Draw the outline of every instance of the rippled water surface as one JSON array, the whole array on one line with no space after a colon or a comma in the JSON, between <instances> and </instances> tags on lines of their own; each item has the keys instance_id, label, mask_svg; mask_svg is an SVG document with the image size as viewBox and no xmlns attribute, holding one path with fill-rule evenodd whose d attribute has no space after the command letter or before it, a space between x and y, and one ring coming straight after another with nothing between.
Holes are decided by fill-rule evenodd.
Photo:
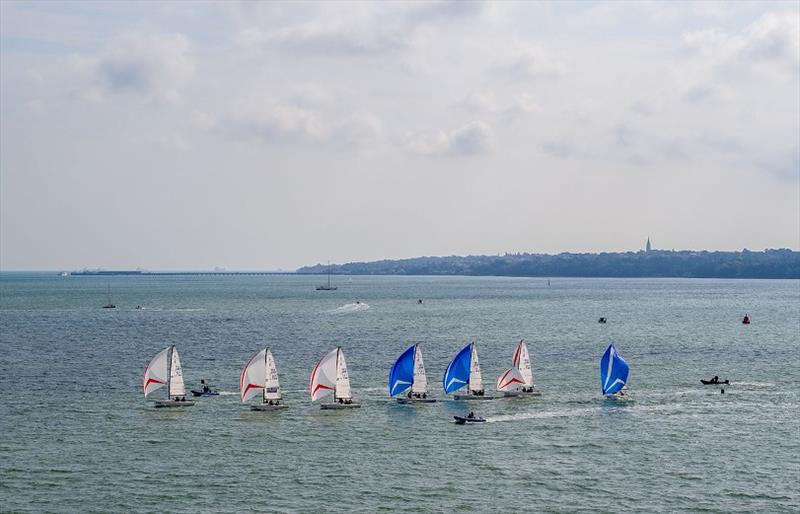
<instances>
[{"instance_id":1,"label":"rippled water surface","mask_svg":"<svg viewBox=\"0 0 800 514\"><path fill-rule=\"evenodd\" d=\"M4 273L0 277L0 511L146 512L267 511L451 512L456 511L616 511L797 512L800 507L800 415L797 410L800 375L800 281L780 281L552 279L549 287L544 279L389 277L338 277L339 291L314 291L315 277L73 277ZM528 339L541 398L401 406L387 399L386 378L393 359L412 343L421 343L433 395L442 399L441 376L450 358L468 341L477 341L485 379L491 384L510 363L515 342ZM181 411L154 410L141 395L142 370L151 357L169 343L178 345L188 386L206 377L224 393ZM289 409L279 413L251 412L238 402L238 377L242 365L256 349L268 345L273 349ZM336 344L345 349L355 396L364 407L353 411L321 411L309 402L306 386L315 361ZM598 360L611 340L631 366L629 402L600 400ZM483 426L456 426L450 421L471 408L490 421ZM717 374L734 382L725 389L701 386L698 379ZM101 310L109 283L117 310ZM754 322L747 327L739 322L746 312Z\"/></svg>"}]
</instances>

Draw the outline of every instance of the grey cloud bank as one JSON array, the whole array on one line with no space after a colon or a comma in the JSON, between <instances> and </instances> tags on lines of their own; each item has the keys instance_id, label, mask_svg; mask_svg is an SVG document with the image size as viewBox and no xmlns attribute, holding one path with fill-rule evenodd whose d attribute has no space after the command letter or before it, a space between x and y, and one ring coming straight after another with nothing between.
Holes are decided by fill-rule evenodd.
<instances>
[{"instance_id":1,"label":"grey cloud bank","mask_svg":"<svg viewBox=\"0 0 800 514\"><path fill-rule=\"evenodd\" d=\"M17 2L0 2L0 269L69 269L87 267L290 269L312 261L360 261L417 256L509 252L611 251L638 248L646 234L656 235L662 248L800 248L800 7L794 2L728 3L508 3L502 2L354 3L149 3Z\"/></svg>"}]
</instances>

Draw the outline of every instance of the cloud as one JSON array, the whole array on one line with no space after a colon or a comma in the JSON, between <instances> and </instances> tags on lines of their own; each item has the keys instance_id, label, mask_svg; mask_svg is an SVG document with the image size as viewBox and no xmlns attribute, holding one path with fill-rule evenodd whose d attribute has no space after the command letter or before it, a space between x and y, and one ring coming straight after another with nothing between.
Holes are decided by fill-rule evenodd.
<instances>
[{"instance_id":1,"label":"cloud","mask_svg":"<svg viewBox=\"0 0 800 514\"><path fill-rule=\"evenodd\" d=\"M553 157L561 158L563 159L576 157L578 154L577 150L572 143L571 143L563 139L561 140L546 141L539 145L540 150L544 153Z\"/></svg>"},{"instance_id":2,"label":"cloud","mask_svg":"<svg viewBox=\"0 0 800 514\"><path fill-rule=\"evenodd\" d=\"M447 133L441 130L431 134L410 134L407 138L405 145L406 151L415 154L433 156L467 156L481 154L487 152L491 145L491 131L488 125L479 121L474 121L464 126Z\"/></svg>"},{"instance_id":3,"label":"cloud","mask_svg":"<svg viewBox=\"0 0 800 514\"><path fill-rule=\"evenodd\" d=\"M249 140L256 139L268 143L309 143L320 142L327 138L328 130L319 112L309 109L287 104L272 104L254 105L241 109L236 113L222 118L216 126L232 139L237 140Z\"/></svg>"},{"instance_id":4,"label":"cloud","mask_svg":"<svg viewBox=\"0 0 800 514\"><path fill-rule=\"evenodd\" d=\"M112 40L108 47L98 56L73 56L70 61L73 70L77 72L81 79L84 96L96 99L109 94L131 93L148 97L163 101L176 101L180 99L180 89L193 74L195 67L189 39L182 34L154 34L126 33Z\"/></svg>"},{"instance_id":5,"label":"cloud","mask_svg":"<svg viewBox=\"0 0 800 514\"><path fill-rule=\"evenodd\" d=\"M565 71L565 66L547 53L542 49L538 47L528 47L522 51L514 58L508 62L499 66L498 70L510 77L517 80L528 80L546 78L553 78L561 76Z\"/></svg>"},{"instance_id":6,"label":"cloud","mask_svg":"<svg viewBox=\"0 0 800 514\"><path fill-rule=\"evenodd\" d=\"M687 56L705 58L717 71L728 75L739 74L763 66L777 66L795 77L800 69L800 16L795 12L770 12L762 15L739 33L730 33L717 29L707 29L682 34L683 49Z\"/></svg>"},{"instance_id":7,"label":"cloud","mask_svg":"<svg viewBox=\"0 0 800 514\"><path fill-rule=\"evenodd\" d=\"M388 29L382 30L378 25L332 20L313 20L302 24L271 31L266 31L256 28L250 28L240 31L235 40L241 47L249 49L260 48L272 48L297 54L328 56L349 56L353 57L376 56L404 49L407 45L407 41L399 31Z\"/></svg>"},{"instance_id":8,"label":"cloud","mask_svg":"<svg viewBox=\"0 0 800 514\"><path fill-rule=\"evenodd\" d=\"M507 119L512 119L522 115L538 111L540 108L533 96L527 93L521 93L514 95L507 101L501 102L493 92L484 90L485 91L475 91L469 94L454 104L453 106L472 113L499 115Z\"/></svg>"}]
</instances>

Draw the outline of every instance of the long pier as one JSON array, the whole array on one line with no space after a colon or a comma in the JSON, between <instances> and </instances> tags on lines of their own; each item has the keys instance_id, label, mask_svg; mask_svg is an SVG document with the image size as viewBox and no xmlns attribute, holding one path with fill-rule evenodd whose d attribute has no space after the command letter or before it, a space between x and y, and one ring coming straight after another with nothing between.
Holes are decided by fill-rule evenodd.
<instances>
[{"instance_id":1,"label":"long pier","mask_svg":"<svg viewBox=\"0 0 800 514\"><path fill-rule=\"evenodd\" d=\"M99 276L103 277L114 276L131 276L135 277L140 276L265 276L288 275L321 275L321 273L317 274L307 273L298 273L290 271L151 271L132 271L122 270L118 271L108 270L100 271L77 271L69 273L70 276Z\"/></svg>"}]
</instances>

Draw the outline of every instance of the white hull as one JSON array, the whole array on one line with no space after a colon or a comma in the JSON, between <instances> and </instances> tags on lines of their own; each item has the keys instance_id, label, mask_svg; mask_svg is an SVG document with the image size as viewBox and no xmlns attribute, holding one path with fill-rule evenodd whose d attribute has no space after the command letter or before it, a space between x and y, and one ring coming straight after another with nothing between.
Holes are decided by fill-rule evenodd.
<instances>
[{"instance_id":1,"label":"white hull","mask_svg":"<svg viewBox=\"0 0 800 514\"><path fill-rule=\"evenodd\" d=\"M508 391L504 393L504 397L536 397L542 395L541 391L535 390L531 392L513 391Z\"/></svg>"},{"instance_id":2,"label":"white hull","mask_svg":"<svg viewBox=\"0 0 800 514\"><path fill-rule=\"evenodd\" d=\"M482 396L467 394L468 395L460 394L456 394L453 398L460 401L469 400L492 400L496 397L485 395L480 395Z\"/></svg>"},{"instance_id":3,"label":"white hull","mask_svg":"<svg viewBox=\"0 0 800 514\"><path fill-rule=\"evenodd\" d=\"M163 408L182 407L186 407L195 405L195 401L188 400L184 401L170 400L158 400L154 402L154 408Z\"/></svg>"},{"instance_id":4,"label":"white hull","mask_svg":"<svg viewBox=\"0 0 800 514\"><path fill-rule=\"evenodd\" d=\"M280 410L288 408L287 404L272 405L266 404L255 404L250 407L252 411L273 411Z\"/></svg>"},{"instance_id":5,"label":"white hull","mask_svg":"<svg viewBox=\"0 0 800 514\"><path fill-rule=\"evenodd\" d=\"M336 403L326 404L322 404L319 409L326 410L338 410L356 408L360 408L362 404L354 402L347 404L343 403L343 404Z\"/></svg>"},{"instance_id":6,"label":"white hull","mask_svg":"<svg viewBox=\"0 0 800 514\"><path fill-rule=\"evenodd\" d=\"M410 398L412 399L406 397L402 398L398 398L396 399L398 403L402 404L425 403L435 403L437 399L429 398Z\"/></svg>"}]
</instances>

